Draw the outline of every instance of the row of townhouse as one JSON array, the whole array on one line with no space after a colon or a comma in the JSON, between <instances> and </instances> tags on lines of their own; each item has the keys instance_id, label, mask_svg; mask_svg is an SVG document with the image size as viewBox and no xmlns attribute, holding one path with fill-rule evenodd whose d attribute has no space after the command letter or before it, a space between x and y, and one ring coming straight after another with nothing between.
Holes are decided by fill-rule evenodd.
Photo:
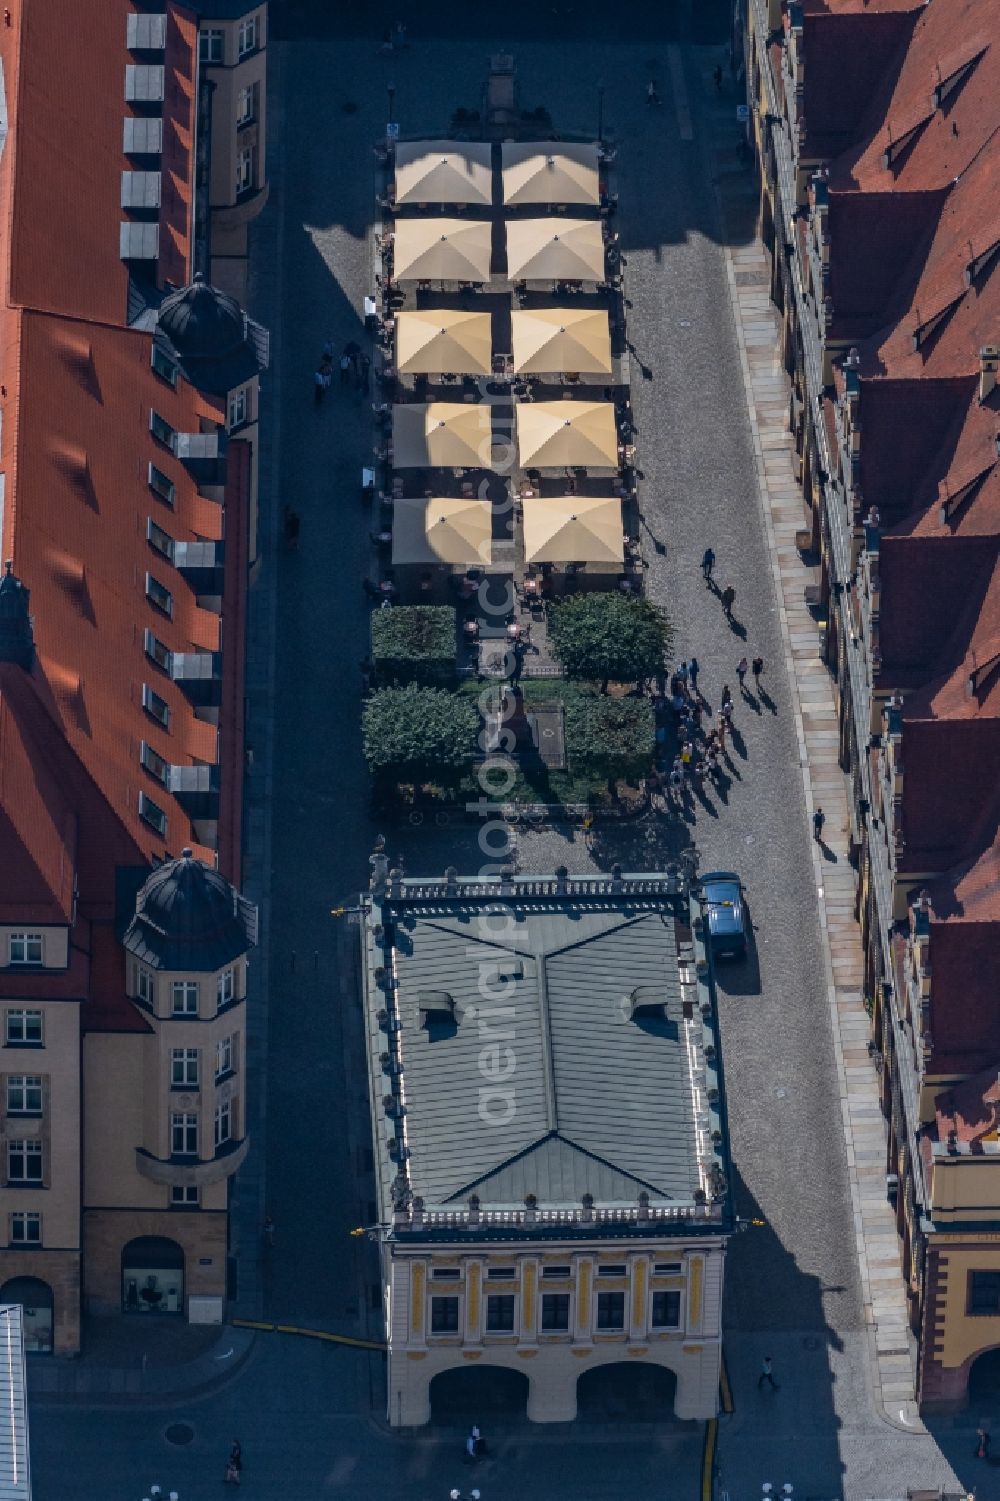
<instances>
[{"instance_id":1,"label":"row of townhouse","mask_svg":"<svg viewBox=\"0 0 1000 1501\"><path fill-rule=\"evenodd\" d=\"M852 783L851 830L875 1064L880 1068L887 1129L887 1191L894 1201L917 1356L918 1396L926 1409L965 1402L971 1381L989 1380L1000 1335L1000 840L1000 386L1000 0L741 0L736 9L760 184L760 229L772 261L771 295L782 312L781 350L792 385L789 414L805 502L800 544L820 557L819 584L812 590L821 651L836 682L842 764Z\"/></svg>"}]
</instances>

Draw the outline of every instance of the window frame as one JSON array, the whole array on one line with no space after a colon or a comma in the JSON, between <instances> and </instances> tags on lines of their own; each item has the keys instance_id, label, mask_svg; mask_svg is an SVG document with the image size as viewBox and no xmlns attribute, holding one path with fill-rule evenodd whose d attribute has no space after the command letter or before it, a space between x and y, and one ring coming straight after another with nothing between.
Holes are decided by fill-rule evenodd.
<instances>
[{"instance_id":1,"label":"window frame","mask_svg":"<svg viewBox=\"0 0 1000 1501\"><path fill-rule=\"evenodd\" d=\"M176 495L176 486L169 476L150 460L148 465L147 480L147 487L172 509L175 505Z\"/></svg>"},{"instance_id":2,"label":"window frame","mask_svg":"<svg viewBox=\"0 0 1000 1501\"><path fill-rule=\"evenodd\" d=\"M600 1332L615 1333L623 1332L625 1325L625 1293L621 1290L599 1290L597 1294L595 1317L595 1329ZM612 1307L617 1311L618 1322L609 1322Z\"/></svg>"},{"instance_id":3,"label":"window frame","mask_svg":"<svg viewBox=\"0 0 1000 1501\"><path fill-rule=\"evenodd\" d=\"M229 966L218 974L216 986L216 1010L220 1011L230 1004L236 999L235 966Z\"/></svg>"},{"instance_id":4,"label":"window frame","mask_svg":"<svg viewBox=\"0 0 1000 1501\"><path fill-rule=\"evenodd\" d=\"M22 1210L12 1211L10 1218L10 1230L9 1243L11 1248L18 1246L42 1246L42 1217L40 1211ZM19 1225L26 1231L31 1226L35 1227L36 1233L32 1235L26 1233L18 1234Z\"/></svg>"},{"instance_id":5,"label":"window frame","mask_svg":"<svg viewBox=\"0 0 1000 1501\"><path fill-rule=\"evenodd\" d=\"M160 414L156 409L151 407L149 411L149 429L154 439L172 451L176 435L176 430L169 421Z\"/></svg>"},{"instance_id":6,"label":"window frame","mask_svg":"<svg viewBox=\"0 0 1000 1501\"><path fill-rule=\"evenodd\" d=\"M161 838L166 839L169 821L167 813L144 791L140 791L138 801L138 817Z\"/></svg>"},{"instance_id":7,"label":"window frame","mask_svg":"<svg viewBox=\"0 0 1000 1501\"><path fill-rule=\"evenodd\" d=\"M430 1300L430 1335L450 1336L459 1334L461 1321L461 1300L457 1294L432 1294Z\"/></svg>"},{"instance_id":8,"label":"window frame","mask_svg":"<svg viewBox=\"0 0 1000 1501\"><path fill-rule=\"evenodd\" d=\"M209 66L223 66L225 58L225 34L223 30L216 28L205 28L198 31L198 54L200 63Z\"/></svg>"},{"instance_id":9,"label":"window frame","mask_svg":"<svg viewBox=\"0 0 1000 1501\"><path fill-rule=\"evenodd\" d=\"M487 1294L486 1305L485 1332L493 1334L515 1334L517 1321L517 1300L514 1294L506 1293L500 1294ZM491 1322L494 1310L499 1311L501 1304L505 1322L498 1324ZM509 1322L506 1321L509 1315Z\"/></svg>"},{"instance_id":10,"label":"window frame","mask_svg":"<svg viewBox=\"0 0 1000 1501\"><path fill-rule=\"evenodd\" d=\"M254 145L241 148L237 153L236 164L236 194L237 198L254 191L256 187L256 149ZM245 172L244 167L250 169Z\"/></svg>"},{"instance_id":11,"label":"window frame","mask_svg":"<svg viewBox=\"0 0 1000 1501\"><path fill-rule=\"evenodd\" d=\"M231 432L247 423L249 409L248 388L244 386L230 393L227 405L227 430Z\"/></svg>"},{"instance_id":12,"label":"window frame","mask_svg":"<svg viewBox=\"0 0 1000 1501\"><path fill-rule=\"evenodd\" d=\"M195 1208L200 1207L200 1190L197 1185L171 1184L170 1208ZM193 1193L194 1197L178 1197L189 1195Z\"/></svg>"},{"instance_id":13,"label":"window frame","mask_svg":"<svg viewBox=\"0 0 1000 1501\"><path fill-rule=\"evenodd\" d=\"M140 744L140 751L139 758L141 766L161 785L165 787L169 784L170 768L170 763L146 741L142 740Z\"/></svg>"},{"instance_id":14,"label":"window frame","mask_svg":"<svg viewBox=\"0 0 1000 1501\"><path fill-rule=\"evenodd\" d=\"M169 673L172 668L172 660L173 654L170 648L163 643L150 628L146 627L144 631L144 652L147 658L165 672Z\"/></svg>"},{"instance_id":15,"label":"window frame","mask_svg":"<svg viewBox=\"0 0 1000 1501\"><path fill-rule=\"evenodd\" d=\"M142 693L142 706L145 712L160 725L169 731L172 712L168 702L148 684L143 682ZM163 712L159 712L161 707Z\"/></svg>"},{"instance_id":16,"label":"window frame","mask_svg":"<svg viewBox=\"0 0 1000 1501\"><path fill-rule=\"evenodd\" d=\"M170 1079L171 1089L186 1090L197 1090L200 1086L200 1049L191 1047L171 1048Z\"/></svg>"},{"instance_id":17,"label":"window frame","mask_svg":"<svg viewBox=\"0 0 1000 1501\"><path fill-rule=\"evenodd\" d=\"M234 1140L235 1124L235 1113L234 1104L231 1098L217 1101L214 1113L213 1136L216 1151Z\"/></svg>"},{"instance_id":18,"label":"window frame","mask_svg":"<svg viewBox=\"0 0 1000 1501\"><path fill-rule=\"evenodd\" d=\"M236 123L237 129L245 128L255 122L258 112L259 85L255 79L237 90L237 102ZM245 113L241 113L245 102L247 109Z\"/></svg>"},{"instance_id":19,"label":"window frame","mask_svg":"<svg viewBox=\"0 0 1000 1501\"><path fill-rule=\"evenodd\" d=\"M199 1157L198 1131L198 1112L182 1111L180 1112L171 1112L171 1157ZM193 1151L190 1146L192 1139L194 1143ZM178 1141L185 1144L178 1147Z\"/></svg>"},{"instance_id":20,"label":"window frame","mask_svg":"<svg viewBox=\"0 0 1000 1501\"><path fill-rule=\"evenodd\" d=\"M554 1266L543 1266L542 1271L542 1280L566 1280L572 1276L572 1267L567 1265L556 1265Z\"/></svg>"},{"instance_id":21,"label":"window frame","mask_svg":"<svg viewBox=\"0 0 1000 1501\"><path fill-rule=\"evenodd\" d=\"M136 987L138 999L144 1004L152 1008L155 1003L155 979L151 972L141 965L137 968L137 978Z\"/></svg>"},{"instance_id":22,"label":"window frame","mask_svg":"<svg viewBox=\"0 0 1000 1501\"><path fill-rule=\"evenodd\" d=\"M6 1076L5 1089L5 1115L21 1118L39 1117L43 1114L44 1096L44 1084L42 1076L31 1074L10 1074ZM18 1093L20 1094L20 1104L14 1102Z\"/></svg>"},{"instance_id":23,"label":"window frame","mask_svg":"<svg viewBox=\"0 0 1000 1501\"><path fill-rule=\"evenodd\" d=\"M199 982L188 980L176 980L171 983L171 1016L180 1017L190 1017L199 1015L200 1007L200 989ZM193 995L194 1002L193 1009L186 1004L183 1009L178 1009L177 1003L179 996L182 992L186 1002L190 1001Z\"/></svg>"},{"instance_id":24,"label":"window frame","mask_svg":"<svg viewBox=\"0 0 1000 1501\"><path fill-rule=\"evenodd\" d=\"M30 1138L8 1138L6 1167L8 1185L20 1184L41 1185L44 1181L44 1159L41 1139L29 1137ZM17 1156L21 1157L25 1173L16 1175L13 1170L14 1161ZM37 1163L38 1170L36 1175L27 1171L29 1163Z\"/></svg>"},{"instance_id":25,"label":"window frame","mask_svg":"<svg viewBox=\"0 0 1000 1501\"><path fill-rule=\"evenodd\" d=\"M997 1317L1000 1313L1000 1269L980 1268L982 1269L971 1269L968 1274L967 1297L967 1314L971 1317ZM991 1288L990 1307L979 1306L985 1301L982 1291L977 1295L976 1279L989 1279Z\"/></svg>"},{"instance_id":26,"label":"window frame","mask_svg":"<svg viewBox=\"0 0 1000 1501\"><path fill-rule=\"evenodd\" d=\"M42 1009L23 1007L6 1007L4 1026L4 1045L15 1047L44 1047L44 1022ZM38 1038L27 1037L28 1017L38 1018ZM12 1024L15 1018L21 1018L22 1035L18 1038L12 1035Z\"/></svg>"},{"instance_id":27,"label":"window frame","mask_svg":"<svg viewBox=\"0 0 1000 1501\"><path fill-rule=\"evenodd\" d=\"M571 1314L571 1296L569 1292L557 1292L547 1293L543 1292L541 1296L540 1331L544 1333L569 1333ZM556 1305L565 1313L565 1322L547 1322L546 1309L546 1304L550 1304L550 1312Z\"/></svg>"},{"instance_id":28,"label":"window frame","mask_svg":"<svg viewBox=\"0 0 1000 1501\"><path fill-rule=\"evenodd\" d=\"M235 1036L231 1034L226 1037L217 1040L215 1047L214 1079L216 1083L235 1072L234 1060L235 1056Z\"/></svg>"},{"instance_id":29,"label":"window frame","mask_svg":"<svg viewBox=\"0 0 1000 1501\"><path fill-rule=\"evenodd\" d=\"M174 598L172 592L153 574L147 571L145 575L145 593L147 601L168 619L173 619L174 609Z\"/></svg>"},{"instance_id":30,"label":"window frame","mask_svg":"<svg viewBox=\"0 0 1000 1501\"><path fill-rule=\"evenodd\" d=\"M152 517L148 517L146 539L151 548L161 557L172 563L174 558L175 541Z\"/></svg>"},{"instance_id":31,"label":"window frame","mask_svg":"<svg viewBox=\"0 0 1000 1501\"><path fill-rule=\"evenodd\" d=\"M239 25L237 36L237 52L238 60L242 60L259 50L259 19L257 15L242 19Z\"/></svg>"},{"instance_id":32,"label":"window frame","mask_svg":"<svg viewBox=\"0 0 1000 1501\"><path fill-rule=\"evenodd\" d=\"M172 389L176 388L179 372L177 365L154 342L151 348L150 366L154 373Z\"/></svg>"},{"instance_id":33,"label":"window frame","mask_svg":"<svg viewBox=\"0 0 1000 1501\"><path fill-rule=\"evenodd\" d=\"M681 1326L682 1296L680 1289L657 1289L653 1288L650 1302L650 1328L656 1330L679 1330ZM676 1312L676 1317L672 1319L657 1318L657 1309L658 1299L669 1303L672 1299Z\"/></svg>"},{"instance_id":34,"label":"window frame","mask_svg":"<svg viewBox=\"0 0 1000 1501\"><path fill-rule=\"evenodd\" d=\"M29 929L10 933L8 939L8 965L27 968L35 968L44 966L44 935L40 932L34 932ZM23 957L15 957L14 951L15 943L23 944ZM37 944L37 957L32 957L30 949Z\"/></svg>"}]
</instances>

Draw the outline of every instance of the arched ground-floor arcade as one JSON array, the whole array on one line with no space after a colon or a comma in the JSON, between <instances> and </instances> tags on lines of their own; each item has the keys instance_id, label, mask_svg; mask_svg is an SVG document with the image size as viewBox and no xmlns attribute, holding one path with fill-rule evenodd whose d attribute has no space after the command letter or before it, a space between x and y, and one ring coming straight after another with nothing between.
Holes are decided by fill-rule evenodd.
<instances>
[{"instance_id":1,"label":"arched ground-floor arcade","mask_svg":"<svg viewBox=\"0 0 1000 1501\"><path fill-rule=\"evenodd\" d=\"M716 1415L720 1365L720 1345L709 1342L686 1345L677 1339L637 1345L578 1346L565 1343L534 1346L496 1346L475 1350L452 1347L389 1351L388 1419L395 1426L420 1426L432 1420L457 1426L526 1416L532 1422L566 1422L581 1417L614 1421L702 1420Z\"/></svg>"}]
</instances>

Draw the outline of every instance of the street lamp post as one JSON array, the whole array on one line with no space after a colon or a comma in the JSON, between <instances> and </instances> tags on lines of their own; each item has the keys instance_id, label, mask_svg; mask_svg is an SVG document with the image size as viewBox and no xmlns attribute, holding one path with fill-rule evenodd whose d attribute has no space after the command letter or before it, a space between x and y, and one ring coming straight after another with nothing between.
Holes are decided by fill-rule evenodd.
<instances>
[{"instance_id":1,"label":"street lamp post","mask_svg":"<svg viewBox=\"0 0 1000 1501\"><path fill-rule=\"evenodd\" d=\"M387 91L388 110L387 117L388 127L387 134L391 136L393 132L391 128L393 123L394 98L396 90L394 82L389 82L386 87Z\"/></svg>"},{"instance_id":2,"label":"street lamp post","mask_svg":"<svg viewBox=\"0 0 1000 1501\"><path fill-rule=\"evenodd\" d=\"M603 143L604 127L604 103L605 87L603 82L599 82L597 87L598 91L598 115L597 138L599 143Z\"/></svg>"}]
</instances>

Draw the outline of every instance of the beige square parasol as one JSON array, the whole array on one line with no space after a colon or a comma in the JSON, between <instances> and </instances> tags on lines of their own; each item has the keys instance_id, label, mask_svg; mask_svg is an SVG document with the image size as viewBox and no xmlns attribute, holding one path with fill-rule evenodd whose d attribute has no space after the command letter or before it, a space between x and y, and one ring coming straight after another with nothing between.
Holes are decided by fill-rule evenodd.
<instances>
[{"instance_id":1,"label":"beige square parasol","mask_svg":"<svg viewBox=\"0 0 1000 1501\"><path fill-rule=\"evenodd\" d=\"M524 502L523 533L526 562L622 564L624 553L621 501L616 498L565 496Z\"/></svg>"},{"instance_id":2,"label":"beige square parasol","mask_svg":"<svg viewBox=\"0 0 1000 1501\"><path fill-rule=\"evenodd\" d=\"M492 201L491 147L489 143L426 140L413 142L397 142L395 149L395 190L397 205L417 203L463 203L490 206Z\"/></svg>"},{"instance_id":3,"label":"beige square parasol","mask_svg":"<svg viewBox=\"0 0 1000 1501\"><path fill-rule=\"evenodd\" d=\"M610 374L612 370L609 321L607 312L599 309L516 309L511 315L514 371L542 374L564 372Z\"/></svg>"},{"instance_id":4,"label":"beige square parasol","mask_svg":"<svg viewBox=\"0 0 1000 1501\"><path fill-rule=\"evenodd\" d=\"M605 253L602 223L598 220L577 220L558 217L508 220L506 226L508 273L512 279L535 280L577 280L602 283L605 278Z\"/></svg>"},{"instance_id":5,"label":"beige square parasol","mask_svg":"<svg viewBox=\"0 0 1000 1501\"><path fill-rule=\"evenodd\" d=\"M509 142L502 145L503 202L507 205L532 204L579 204L598 205L600 201L597 143L539 142Z\"/></svg>"},{"instance_id":6,"label":"beige square parasol","mask_svg":"<svg viewBox=\"0 0 1000 1501\"><path fill-rule=\"evenodd\" d=\"M492 460L492 434L491 409L488 404L468 404L435 402L427 404L398 404L393 406L393 467L397 469L420 467L445 467L490 468Z\"/></svg>"},{"instance_id":7,"label":"beige square parasol","mask_svg":"<svg viewBox=\"0 0 1000 1501\"><path fill-rule=\"evenodd\" d=\"M443 280L482 283L489 280L490 270L492 228L490 221L436 218L396 219L394 231L394 276L396 281Z\"/></svg>"},{"instance_id":8,"label":"beige square parasol","mask_svg":"<svg viewBox=\"0 0 1000 1501\"><path fill-rule=\"evenodd\" d=\"M618 470L618 441L613 402L597 402L558 400L548 402L518 403L515 410L519 460L521 467L554 468L577 466L595 469Z\"/></svg>"},{"instance_id":9,"label":"beige square parasol","mask_svg":"<svg viewBox=\"0 0 1000 1501\"><path fill-rule=\"evenodd\" d=\"M396 499L393 509L393 528L392 563L400 565L414 564L487 565L491 562L492 508L488 501L444 497Z\"/></svg>"},{"instance_id":10,"label":"beige square parasol","mask_svg":"<svg viewBox=\"0 0 1000 1501\"><path fill-rule=\"evenodd\" d=\"M491 369L492 327L490 314L449 309L402 311L396 315L396 350L397 368L402 373L438 373L488 375Z\"/></svg>"}]
</instances>

